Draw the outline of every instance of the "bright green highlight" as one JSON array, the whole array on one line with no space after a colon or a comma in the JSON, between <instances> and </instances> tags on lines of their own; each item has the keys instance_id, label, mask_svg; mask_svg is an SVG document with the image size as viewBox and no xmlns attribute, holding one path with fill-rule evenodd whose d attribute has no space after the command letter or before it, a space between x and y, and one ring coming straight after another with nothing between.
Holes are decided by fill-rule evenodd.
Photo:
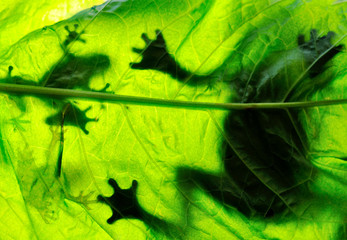
<instances>
[{"instance_id":1,"label":"bright green highlight","mask_svg":"<svg viewBox=\"0 0 347 240\"><path fill-rule=\"evenodd\" d=\"M347 210L344 204L347 200L346 177L347 90L346 51L347 42L346 3L342 1L241 1L193 0L89 1L29 1L12 0L0 8L7 9L0 18L1 47L0 84L0 217L0 239L113 239L333 239L343 239L346 235L345 222ZM294 202L286 212L270 217L256 215L249 217L235 207L218 200L192 177L195 182L190 189L184 185L190 179L177 176L180 169L189 169L213 176L222 176L225 172L223 145L228 135L224 125L230 109L237 111L280 109L287 113L294 110L298 117L291 120L305 147L306 160L313 165L313 173L308 182L310 198L303 202ZM233 85L247 71L256 73L265 61L283 67L283 85L295 83L283 102L277 101L249 103L238 101L238 92L244 90ZM335 33L330 50L341 44L345 47L325 65L324 72L312 78L308 74L313 66L299 65L296 57L286 72L287 62L279 57L288 52L297 50L299 34L303 34L307 43L311 29L317 29L319 37L326 36L330 30ZM152 69L142 70L130 68L130 63L139 63L142 59L141 53L134 52L133 48L143 49L146 45L141 36L145 32L151 40L156 39L156 29L161 31L169 53L182 68L192 74L183 81L163 72ZM129 189L134 179L138 182L136 194L141 209L151 216L152 222L134 218L123 218L112 224L105 222L112 214L110 207L97 201L98 195L112 196L113 190L107 182L109 178L114 178L121 189ZM85 80L65 88L57 88L59 83L66 84L77 79ZM69 34L65 26L79 35L67 41ZM68 107L73 105L71 112L62 116L62 109ZM61 158L61 175L57 176L58 158ZM283 133L282 137L291 143L295 141ZM292 102L291 97L300 99Z\"/></svg>"}]
</instances>

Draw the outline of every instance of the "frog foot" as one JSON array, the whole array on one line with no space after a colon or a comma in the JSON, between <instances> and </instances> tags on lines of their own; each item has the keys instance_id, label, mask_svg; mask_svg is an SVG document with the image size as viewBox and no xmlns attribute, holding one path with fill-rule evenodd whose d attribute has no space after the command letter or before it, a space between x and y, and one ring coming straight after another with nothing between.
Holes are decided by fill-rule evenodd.
<instances>
[{"instance_id":1,"label":"frog foot","mask_svg":"<svg viewBox=\"0 0 347 240\"><path fill-rule=\"evenodd\" d=\"M68 34L65 41L64 40L64 45L65 47L71 43L72 42L76 40L80 41L84 43L87 41L85 40L80 38L80 35L84 33L84 31L82 31L79 33L75 30L77 30L79 26L78 24L74 24L74 29L72 32L67 25L64 27L65 29L68 33Z\"/></svg>"},{"instance_id":2,"label":"frog foot","mask_svg":"<svg viewBox=\"0 0 347 240\"><path fill-rule=\"evenodd\" d=\"M140 54L143 57L140 63L131 62L129 66L133 69L143 70L150 69L159 71L170 75L176 79L183 80L192 75L184 69L176 62L175 58L170 55L167 49L166 43L162 34L161 30L156 30L156 39L152 40L148 38L147 34L143 33L141 37L144 41L146 45L145 48L141 49L137 48L132 48L133 52Z\"/></svg>"},{"instance_id":3,"label":"frog foot","mask_svg":"<svg viewBox=\"0 0 347 240\"><path fill-rule=\"evenodd\" d=\"M69 126L74 126L80 128L85 134L89 134L89 132L86 128L87 123L92 122L96 122L99 120L96 118L90 118L86 116L86 114L91 108L91 106L90 106L84 110L82 110L78 107L72 104L71 107L67 108L67 109L64 116L64 126L71 125ZM63 113L59 112L55 114L50 116L46 119L46 123L49 125L60 125L62 120L62 114ZM75 120L78 119L78 122Z\"/></svg>"},{"instance_id":4,"label":"frog foot","mask_svg":"<svg viewBox=\"0 0 347 240\"><path fill-rule=\"evenodd\" d=\"M86 116L86 114L91 108L91 106L88 107L88 108L82 111L79 108L75 107L75 112L76 116L78 116L80 120L79 122L79 126L81 129L85 134L89 134L89 132L86 128L86 124L89 122L98 122L99 119L95 118L90 118Z\"/></svg>"},{"instance_id":5,"label":"frog foot","mask_svg":"<svg viewBox=\"0 0 347 240\"><path fill-rule=\"evenodd\" d=\"M51 202L47 202L43 205L45 205L43 209L38 208L37 210L38 210L41 216L45 223L49 224L57 220L58 219L56 211L55 211L52 209L51 208L52 203Z\"/></svg>"},{"instance_id":6,"label":"frog foot","mask_svg":"<svg viewBox=\"0 0 347 240\"><path fill-rule=\"evenodd\" d=\"M166 60L170 59L171 61L169 54L167 50L165 41L162 34L159 30L156 30L156 39L153 40L149 39L148 35L144 32L141 36L146 45L143 49L137 48L132 48L133 52L140 54L143 57L141 62L137 63L131 62L130 64L131 68L136 69L149 69L162 70L161 68L164 61L162 60Z\"/></svg>"},{"instance_id":7,"label":"frog foot","mask_svg":"<svg viewBox=\"0 0 347 240\"><path fill-rule=\"evenodd\" d=\"M85 195L83 191L80 191L79 195L77 196L67 195L66 198L67 199L76 203L81 204L88 210L92 210L91 209L89 206L89 204L97 203L97 200L92 200L90 199L91 197L94 193L94 191L92 191L89 193Z\"/></svg>"}]
</instances>

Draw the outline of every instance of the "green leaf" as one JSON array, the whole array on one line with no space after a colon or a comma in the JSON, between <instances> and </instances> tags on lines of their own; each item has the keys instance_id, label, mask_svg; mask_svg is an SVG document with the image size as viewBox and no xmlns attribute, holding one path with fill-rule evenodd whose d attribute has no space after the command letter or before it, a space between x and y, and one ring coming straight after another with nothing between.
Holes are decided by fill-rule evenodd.
<instances>
[{"instance_id":1,"label":"green leaf","mask_svg":"<svg viewBox=\"0 0 347 240\"><path fill-rule=\"evenodd\" d=\"M346 5L344 1L260 1L144 0L140 1L110 0L103 3L99 1L36 1L26 2L17 0L3 4L0 25L1 40L0 91L0 202L0 239L275 239L345 239L346 203L347 118L346 49L347 42Z\"/></svg>"},{"instance_id":2,"label":"green leaf","mask_svg":"<svg viewBox=\"0 0 347 240\"><path fill-rule=\"evenodd\" d=\"M48 0L38 1L31 1L29 5L28 1L19 0L3 2L0 7L1 16L0 21L1 34L0 41L0 52L8 50L8 48L30 32L40 28L43 28L72 16L78 12L86 8L104 2L101 0L92 0L87 3L85 1L77 0L64 1L62 0L57 0L53 2Z\"/></svg>"}]
</instances>

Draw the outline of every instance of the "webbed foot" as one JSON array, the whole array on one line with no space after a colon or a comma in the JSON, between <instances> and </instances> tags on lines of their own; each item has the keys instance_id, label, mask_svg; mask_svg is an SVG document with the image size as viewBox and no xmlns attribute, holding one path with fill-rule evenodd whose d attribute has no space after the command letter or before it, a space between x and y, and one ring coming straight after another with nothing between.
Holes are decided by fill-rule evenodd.
<instances>
[{"instance_id":1,"label":"webbed foot","mask_svg":"<svg viewBox=\"0 0 347 240\"><path fill-rule=\"evenodd\" d=\"M81 33L77 33L76 29L77 30L79 25L78 24L74 24L74 29L72 32L67 25L64 27L65 29L68 33L68 34L65 41L64 40L64 45L65 47L71 43L72 42L76 40L80 41L84 43L87 41L85 40L80 38L80 35L84 33L84 31L79 32Z\"/></svg>"}]
</instances>

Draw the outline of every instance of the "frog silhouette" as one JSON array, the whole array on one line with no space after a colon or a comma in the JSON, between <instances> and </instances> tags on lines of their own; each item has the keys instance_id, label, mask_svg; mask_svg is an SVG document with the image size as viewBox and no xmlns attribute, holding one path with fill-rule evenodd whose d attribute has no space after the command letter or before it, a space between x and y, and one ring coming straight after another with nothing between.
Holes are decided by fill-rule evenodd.
<instances>
[{"instance_id":1,"label":"frog silhouette","mask_svg":"<svg viewBox=\"0 0 347 240\"><path fill-rule=\"evenodd\" d=\"M224 171L218 175L212 174L199 170L184 167L177 169L177 179L181 183L181 188L189 194L193 188L203 189L213 198L227 207L236 209L248 217L261 216L268 218L287 213L296 214L295 206L302 204L309 204L310 194L308 183L314 173L312 165L306 158L306 154L304 146L305 140L298 135L296 127L293 122L297 117L297 112L291 111L291 118L285 110L262 110L248 109L231 111L227 116L224 123L224 130L226 138L222 145L221 158L224 164ZM311 32L311 39L305 43L304 35L299 35L297 40L298 46L280 54L275 53L271 55L255 68L241 70L234 79L225 80L230 82L232 87L238 91L234 100L247 103L258 102L273 102L280 101L287 92L289 97L291 86L284 84L283 80L286 76L288 69L294 69L298 66L304 66L299 75L306 71L306 75L302 77L307 82L323 73L328 62L342 50L343 45L335 46L330 42L334 34L330 31L326 36L318 37L317 32L314 28ZM130 63L131 68L138 70L155 70L168 74L179 81L183 81L187 76L191 76L195 74L185 71L168 51L162 32L156 31L157 38L153 40L149 39L145 33L141 35L146 44L144 49L133 48L133 51L142 55L142 60L137 63ZM295 84L297 78L293 78L290 83ZM196 80L200 76L194 76ZM194 82L190 80L189 85ZM328 77L325 81L329 81Z\"/></svg>"},{"instance_id":2,"label":"frog silhouette","mask_svg":"<svg viewBox=\"0 0 347 240\"><path fill-rule=\"evenodd\" d=\"M38 82L30 80L17 76L11 76L15 68L13 66L9 66L8 71L8 77L2 81L17 84L40 86L53 88L72 89L91 91L105 92L109 86L108 82L102 89L90 89L90 82L93 77L104 73L109 68L110 64L109 57L103 54L92 54L80 56L67 52L63 59L51 67ZM61 120L61 111L67 103L72 105L65 114L65 125L69 125L78 127L86 134L90 133L86 129L86 124L89 122L96 122L96 118L88 118L86 114L90 107L84 110L79 109L75 102L70 102L64 98L60 97L53 97L53 105L55 109L58 109L58 113L52 115L46 118L46 123L50 125L59 125ZM81 40L78 33L75 31L70 31L67 25L65 28L69 33L66 40L64 42L64 47L74 41ZM19 108L23 111L25 111L25 106L21 101L17 101ZM46 98L42 97L40 98L49 105L52 105L52 101ZM21 98L21 95L13 95L14 98ZM26 96L30 95L30 93L23 95ZM75 121L77 117L80 121ZM77 29L76 23L75 25L75 30ZM87 43L84 39L82 42Z\"/></svg>"}]
</instances>

